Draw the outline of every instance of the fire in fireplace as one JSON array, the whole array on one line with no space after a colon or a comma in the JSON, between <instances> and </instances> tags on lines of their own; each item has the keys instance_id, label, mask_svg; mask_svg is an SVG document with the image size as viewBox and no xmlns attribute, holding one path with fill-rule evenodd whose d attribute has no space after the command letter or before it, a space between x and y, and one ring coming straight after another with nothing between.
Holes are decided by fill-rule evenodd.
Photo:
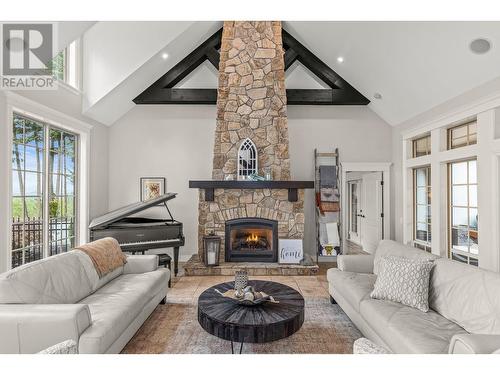
<instances>
[{"instance_id":1,"label":"fire in fireplace","mask_svg":"<svg viewBox=\"0 0 500 375\"><path fill-rule=\"evenodd\" d=\"M225 221L225 258L226 262L277 262L278 237L278 221L256 218L245 218Z\"/></svg>"}]
</instances>

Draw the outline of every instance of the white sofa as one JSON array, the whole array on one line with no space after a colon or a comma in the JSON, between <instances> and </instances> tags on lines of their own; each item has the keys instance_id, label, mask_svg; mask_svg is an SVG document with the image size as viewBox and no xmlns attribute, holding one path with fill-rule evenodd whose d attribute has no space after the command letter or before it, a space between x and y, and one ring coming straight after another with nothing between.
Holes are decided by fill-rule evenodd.
<instances>
[{"instance_id":1,"label":"white sofa","mask_svg":"<svg viewBox=\"0 0 500 375\"><path fill-rule=\"evenodd\" d=\"M0 275L0 353L35 353L60 342L70 339L78 343L78 353L119 353L159 303L165 301L171 272L165 268L158 268L158 260L156 255L146 255L128 256L126 264L100 279L89 256L77 249L66 253L57 255L27 264Z\"/></svg>"},{"instance_id":2,"label":"white sofa","mask_svg":"<svg viewBox=\"0 0 500 375\"><path fill-rule=\"evenodd\" d=\"M338 268L328 270L327 276L332 303L337 303L366 337L394 353L492 353L500 349L500 274L435 256L420 250L388 240L382 240L374 255L342 255L338 257ZM401 256L416 259L431 258L435 264L431 272L429 295L430 310L426 313L394 302L372 299L370 295L377 277L380 258L386 255Z\"/></svg>"}]
</instances>

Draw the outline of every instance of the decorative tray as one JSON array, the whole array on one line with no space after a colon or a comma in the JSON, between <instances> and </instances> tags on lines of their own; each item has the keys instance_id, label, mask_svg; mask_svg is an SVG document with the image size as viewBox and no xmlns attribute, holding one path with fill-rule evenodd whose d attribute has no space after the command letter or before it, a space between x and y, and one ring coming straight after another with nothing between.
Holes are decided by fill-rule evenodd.
<instances>
[{"instance_id":1,"label":"decorative tray","mask_svg":"<svg viewBox=\"0 0 500 375\"><path fill-rule=\"evenodd\" d=\"M264 292L256 292L252 286L248 286L239 292L233 289L227 290L226 292L222 292L214 288L214 290L222 296L233 300L238 304L248 306L252 306L259 305L265 302L276 303L280 303L272 297Z\"/></svg>"}]
</instances>

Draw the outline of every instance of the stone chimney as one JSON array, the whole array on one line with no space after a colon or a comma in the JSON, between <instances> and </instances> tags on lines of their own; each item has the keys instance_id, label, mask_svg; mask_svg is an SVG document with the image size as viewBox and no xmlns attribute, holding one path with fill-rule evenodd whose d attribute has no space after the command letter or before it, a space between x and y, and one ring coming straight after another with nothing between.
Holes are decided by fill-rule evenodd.
<instances>
[{"instance_id":1,"label":"stone chimney","mask_svg":"<svg viewBox=\"0 0 500 375\"><path fill-rule=\"evenodd\" d=\"M273 180L290 180L289 145L286 106L286 98L283 48L280 21L226 21L224 24L221 45L219 69L219 82L217 104L217 122L216 126L212 178L216 180L223 180L228 174L236 178L238 149L245 138L251 139L257 148L258 158L258 174L263 175L263 168L271 168Z\"/></svg>"},{"instance_id":2,"label":"stone chimney","mask_svg":"<svg viewBox=\"0 0 500 375\"><path fill-rule=\"evenodd\" d=\"M284 79L284 55L281 32L281 21L229 21L224 23L221 45L219 69L219 81L217 105L217 120L214 147L212 180L224 180L227 175L237 178L238 150L247 138L256 145L258 157L258 174L263 175L263 168L271 168L273 180L290 180L289 143L286 109L286 93ZM212 199L207 202L203 188L199 193L198 261L203 260L203 237L213 232L222 238L221 262L225 260L225 228L228 221L247 218L271 220L277 222L278 238L289 239L304 239L304 190L299 188L297 200L293 201L288 200L288 188L261 188L249 189L237 188L216 188ZM185 267L187 274L194 275L217 274L222 268L207 268L202 265L193 267ZM263 267L258 272L282 272L281 269Z\"/></svg>"}]
</instances>

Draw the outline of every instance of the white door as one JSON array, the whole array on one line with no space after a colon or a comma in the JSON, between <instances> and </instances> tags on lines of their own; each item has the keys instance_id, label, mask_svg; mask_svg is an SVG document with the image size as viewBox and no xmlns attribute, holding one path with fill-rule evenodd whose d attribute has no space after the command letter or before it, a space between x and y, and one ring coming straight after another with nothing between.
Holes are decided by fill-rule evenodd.
<instances>
[{"instance_id":1,"label":"white door","mask_svg":"<svg viewBox=\"0 0 500 375\"><path fill-rule=\"evenodd\" d=\"M361 186L362 184L361 180L354 180L348 182L348 197L349 201L348 208L348 220L349 240L361 245L360 230L360 222L361 214L360 210L362 206L361 199Z\"/></svg>"},{"instance_id":2,"label":"white door","mask_svg":"<svg viewBox=\"0 0 500 375\"><path fill-rule=\"evenodd\" d=\"M374 253L380 240L383 238L383 195L382 172L370 172L372 173L367 173L362 176L362 202L363 204L361 212L360 221L361 243L363 250L369 253Z\"/></svg>"}]
</instances>

